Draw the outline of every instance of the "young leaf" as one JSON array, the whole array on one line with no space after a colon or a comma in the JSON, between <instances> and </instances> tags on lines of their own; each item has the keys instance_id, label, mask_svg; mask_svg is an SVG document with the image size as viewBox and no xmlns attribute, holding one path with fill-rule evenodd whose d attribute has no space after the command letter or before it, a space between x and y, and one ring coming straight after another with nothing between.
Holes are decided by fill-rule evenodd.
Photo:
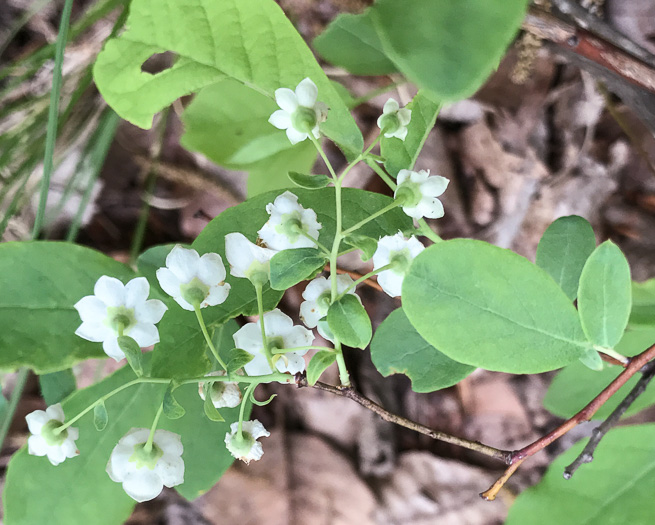
<instances>
[{"instance_id":1,"label":"young leaf","mask_svg":"<svg viewBox=\"0 0 655 525\"><path fill-rule=\"evenodd\" d=\"M128 363L138 377L142 376L144 371L142 361L143 354L137 342L132 338L128 336L120 336L118 339L118 345L125 355Z\"/></svg>"},{"instance_id":2,"label":"young leaf","mask_svg":"<svg viewBox=\"0 0 655 525\"><path fill-rule=\"evenodd\" d=\"M71 368L39 376L39 383L42 395L44 400L48 406L53 405L60 402L69 395L76 390L77 385L75 376Z\"/></svg>"},{"instance_id":3,"label":"young leaf","mask_svg":"<svg viewBox=\"0 0 655 525\"><path fill-rule=\"evenodd\" d=\"M251 361L254 357L254 355L249 353L246 351L241 349L235 348L230 353L230 358L227 364L227 371L229 375L236 372Z\"/></svg>"},{"instance_id":4,"label":"young leaf","mask_svg":"<svg viewBox=\"0 0 655 525\"><path fill-rule=\"evenodd\" d=\"M517 254L477 240L457 239L436 244L426 249L415 258L403 283L403 309L411 323L425 340L452 359L459 362L495 371L514 373L537 373L559 368L578 359L588 347L577 313L570 300L545 272Z\"/></svg>"},{"instance_id":5,"label":"young leaf","mask_svg":"<svg viewBox=\"0 0 655 525\"><path fill-rule=\"evenodd\" d=\"M629 318L631 307L631 281L629 264L620 249L610 241L606 241L597 248L588 259L581 274L578 292L578 309L583 330L590 342L601 347L612 348L621 340Z\"/></svg>"},{"instance_id":6,"label":"young leaf","mask_svg":"<svg viewBox=\"0 0 655 525\"><path fill-rule=\"evenodd\" d=\"M347 294L331 305L328 311L327 320L329 326L332 332L339 340L343 344L351 347L364 349L370 341L372 336L372 327L370 319L358 297L352 294Z\"/></svg>"},{"instance_id":7,"label":"young leaf","mask_svg":"<svg viewBox=\"0 0 655 525\"><path fill-rule=\"evenodd\" d=\"M650 487L655 486L655 463L652 458L653 443L655 439L655 424L623 427L612 430L604 437L591 463L581 466L569 480L563 479L562 472L578 455L586 443L578 443L559 457L551 464L541 482L521 494L511 507L506 525L541 525L546 522L567 525L647 524L652 522L652 517L655 512L655 500L647 496Z\"/></svg>"},{"instance_id":8,"label":"young leaf","mask_svg":"<svg viewBox=\"0 0 655 525\"><path fill-rule=\"evenodd\" d=\"M163 414L169 419L178 419L185 415L186 411L177 401L172 393L179 385L175 381L171 381L168 386L164 394L163 401Z\"/></svg>"},{"instance_id":9,"label":"young leaf","mask_svg":"<svg viewBox=\"0 0 655 525\"><path fill-rule=\"evenodd\" d=\"M97 431L102 431L106 428L109 419L107 410L104 401L99 401L94 407L93 423Z\"/></svg>"},{"instance_id":10,"label":"young leaf","mask_svg":"<svg viewBox=\"0 0 655 525\"><path fill-rule=\"evenodd\" d=\"M306 375L308 384L312 386L316 383L322 374L330 365L336 361L336 353L331 351L324 350L316 353L311 359L307 367Z\"/></svg>"},{"instance_id":11,"label":"young leaf","mask_svg":"<svg viewBox=\"0 0 655 525\"><path fill-rule=\"evenodd\" d=\"M346 244L354 248L361 250L362 254L362 261L368 261L372 257L377 249L377 240L358 234L349 234L344 241Z\"/></svg>"},{"instance_id":12,"label":"young leaf","mask_svg":"<svg viewBox=\"0 0 655 525\"><path fill-rule=\"evenodd\" d=\"M593 349L589 349L579 358L581 363L585 365L588 368L594 371L601 371L604 366L603 361L598 351L592 348Z\"/></svg>"},{"instance_id":13,"label":"young leaf","mask_svg":"<svg viewBox=\"0 0 655 525\"><path fill-rule=\"evenodd\" d=\"M408 376L412 381L412 389L417 392L431 392L454 385L473 372L476 368L452 360L424 340L408 320L402 308L398 308L389 315L377 329L371 343L371 359L378 370L384 377L397 373L402 373Z\"/></svg>"},{"instance_id":14,"label":"young leaf","mask_svg":"<svg viewBox=\"0 0 655 525\"><path fill-rule=\"evenodd\" d=\"M319 189L328 186L331 180L327 175L321 174L305 174L292 171L287 173L290 180L299 187L309 189Z\"/></svg>"},{"instance_id":15,"label":"young leaf","mask_svg":"<svg viewBox=\"0 0 655 525\"><path fill-rule=\"evenodd\" d=\"M577 216L566 216L556 220L546 229L538 245L536 256L536 264L547 272L557 283L572 301L577 297L580 276L585 263L596 247L596 240L592 227L584 218Z\"/></svg>"},{"instance_id":16,"label":"young leaf","mask_svg":"<svg viewBox=\"0 0 655 525\"><path fill-rule=\"evenodd\" d=\"M204 405L204 413L211 421L216 422L221 422L225 421L214 405L211 398L211 389L213 383L207 381L203 386L205 396Z\"/></svg>"},{"instance_id":17,"label":"young leaf","mask_svg":"<svg viewBox=\"0 0 655 525\"><path fill-rule=\"evenodd\" d=\"M284 250L275 254L270 261L270 277L271 287L276 290L284 291L298 283L311 278L323 269L327 259L315 248L298 248L294 249Z\"/></svg>"}]
</instances>

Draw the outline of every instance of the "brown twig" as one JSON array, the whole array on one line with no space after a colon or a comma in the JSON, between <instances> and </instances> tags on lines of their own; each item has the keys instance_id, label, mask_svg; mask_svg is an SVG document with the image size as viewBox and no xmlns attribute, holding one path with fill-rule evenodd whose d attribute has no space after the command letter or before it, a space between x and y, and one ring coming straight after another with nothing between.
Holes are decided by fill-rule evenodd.
<instances>
[{"instance_id":1,"label":"brown twig","mask_svg":"<svg viewBox=\"0 0 655 525\"><path fill-rule=\"evenodd\" d=\"M311 387L353 400L365 408L379 415L382 419L428 436L434 439L460 446L499 460L509 465L512 452L495 448L478 442L455 436L435 430L392 413L361 394L351 387L339 386L334 386L319 382L313 385L308 385L305 373L298 373L296 377L296 384L300 387Z\"/></svg>"},{"instance_id":2,"label":"brown twig","mask_svg":"<svg viewBox=\"0 0 655 525\"><path fill-rule=\"evenodd\" d=\"M594 413L604 405L630 378L641 370L651 359L655 358L655 343L642 353L632 358L630 363L620 375L614 380L595 398L579 412L554 430L525 447L511 453L509 460L509 466L503 475L486 491L481 494L483 498L490 501L495 499L497 494L511 476L526 459L535 454L558 439L580 423L590 420Z\"/></svg>"}]
</instances>

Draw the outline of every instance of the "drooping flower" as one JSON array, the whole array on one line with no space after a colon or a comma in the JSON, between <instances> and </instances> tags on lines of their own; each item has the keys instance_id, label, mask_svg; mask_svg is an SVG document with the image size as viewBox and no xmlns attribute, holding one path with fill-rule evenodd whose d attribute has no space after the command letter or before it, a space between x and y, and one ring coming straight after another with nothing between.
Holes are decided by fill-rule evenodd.
<instances>
[{"instance_id":1,"label":"drooping flower","mask_svg":"<svg viewBox=\"0 0 655 525\"><path fill-rule=\"evenodd\" d=\"M211 384L210 391L210 397L215 408L221 408L225 407L230 408L234 408L240 404L242 397L241 392L239 388L238 383L226 381L216 381ZM204 402L206 396L205 395L204 383L199 383L199 395ZM209 376L225 376L225 371L214 371L206 375Z\"/></svg>"},{"instance_id":2,"label":"drooping flower","mask_svg":"<svg viewBox=\"0 0 655 525\"><path fill-rule=\"evenodd\" d=\"M256 440L262 437L267 437L271 435L257 419L250 421L243 421L242 426L242 435L238 437L238 422L232 423L230 427L231 431L225 435L225 439L226 447L234 457L248 464L252 460L258 461L263 455L263 446Z\"/></svg>"},{"instance_id":3,"label":"drooping flower","mask_svg":"<svg viewBox=\"0 0 655 525\"><path fill-rule=\"evenodd\" d=\"M236 277L249 279L254 283L265 284L270 278L270 260L277 251L259 246L251 242L241 233L236 232L225 235L225 254L230 266L230 274Z\"/></svg>"},{"instance_id":4,"label":"drooping flower","mask_svg":"<svg viewBox=\"0 0 655 525\"><path fill-rule=\"evenodd\" d=\"M309 283L301 295L306 300L300 304L300 317L308 328L312 328L316 327L320 319L326 316L330 305L331 295L331 280L321 276L316 278ZM350 287L354 282L350 276L346 274L340 274L336 277L337 283L337 293L340 294ZM354 288L347 293L355 295L359 300Z\"/></svg>"},{"instance_id":5,"label":"drooping flower","mask_svg":"<svg viewBox=\"0 0 655 525\"><path fill-rule=\"evenodd\" d=\"M289 191L286 191L275 199L273 203L267 204L266 210L271 217L258 232L259 236L269 249L280 251L287 249L311 247L315 247L316 243L312 239L317 240L319 236L319 231L323 226L317 222L317 216L313 209L304 209L298 202L298 197Z\"/></svg>"},{"instance_id":6,"label":"drooping flower","mask_svg":"<svg viewBox=\"0 0 655 525\"><path fill-rule=\"evenodd\" d=\"M28 439L28 453L37 456L47 456L52 465L58 465L66 459L79 455L75 442L79 436L78 428L69 427L58 433L55 431L63 425L65 418L62 407L59 403L48 407L45 411L37 410L27 415L26 419L31 435Z\"/></svg>"},{"instance_id":7,"label":"drooping flower","mask_svg":"<svg viewBox=\"0 0 655 525\"><path fill-rule=\"evenodd\" d=\"M392 236L386 236L381 238L378 243L378 247L373 257L374 269L376 270L393 263L393 267L379 273L377 277L378 282L384 291L393 298L401 295L402 283L413 259L425 248L415 236L405 239L401 232L398 233Z\"/></svg>"},{"instance_id":8,"label":"drooping flower","mask_svg":"<svg viewBox=\"0 0 655 525\"><path fill-rule=\"evenodd\" d=\"M155 324L159 322L167 309L164 303L155 299L147 300L149 293L149 284L145 276L133 279L124 285L118 279L102 275L94 286L94 295L82 297L74 306L82 319L82 323L75 332L78 336L93 342L102 342L104 352L118 362L126 356L118 345L117 339L120 334L133 338L141 348L159 343L159 334Z\"/></svg>"},{"instance_id":9,"label":"drooping flower","mask_svg":"<svg viewBox=\"0 0 655 525\"><path fill-rule=\"evenodd\" d=\"M193 304L199 304L200 308L221 304L226 300L231 286L225 282L226 272L221 256L216 253L208 253L201 256L195 250L176 245L166 258L166 267L160 268L156 271L156 276L163 290L172 297L183 309L191 311L195 310Z\"/></svg>"},{"instance_id":10,"label":"drooping flower","mask_svg":"<svg viewBox=\"0 0 655 525\"><path fill-rule=\"evenodd\" d=\"M305 78L296 87L295 92L287 88L280 88L275 91L276 102L281 109L274 112L268 121L277 128L286 131L287 136L291 143L295 144L304 140L311 136L318 139L320 135L318 125L326 120L328 108L323 102L317 102L318 88L311 79Z\"/></svg>"},{"instance_id":11,"label":"drooping flower","mask_svg":"<svg viewBox=\"0 0 655 525\"><path fill-rule=\"evenodd\" d=\"M172 432L161 430L156 430L153 439L152 448L148 451L144 448L149 436L150 430L145 428L132 428L126 435L122 437L112 451L106 469L109 476L115 482L122 483L124 491L132 498L138 502L148 501L159 495L165 486L170 488L184 482L184 473L185 467L182 459L183 447L180 436Z\"/></svg>"},{"instance_id":12,"label":"drooping flower","mask_svg":"<svg viewBox=\"0 0 655 525\"><path fill-rule=\"evenodd\" d=\"M313 333L305 327L298 325L294 326L292 319L277 309L263 315L264 326L270 351L274 350L310 346L314 338ZM236 347L244 350L254 356L253 360L244 366L245 372L250 376L256 376L269 374L273 372L266 356L262 339L260 320L256 322L248 323L238 330L233 336ZM275 365L279 372L294 374L305 370L305 362L303 356L308 350L299 350L273 356Z\"/></svg>"},{"instance_id":13,"label":"drooping flower","mask_svg":"<svg viewBox=\"0 0 655 525\"><path fill-rule=\"evenodd\" d=\"M407 127L411 120L411 110L404 108L400 108L398 103L395 99L391 98L384 104L383 113L377 120L377 124L386 138L396 137L404 141L407 135L408 131Z\"/></svg>"},{"instance_id":14,"label":"drooping flower","mask_svg":"<svg viewBox=\"0 0 655 525\"><path fill-rule=\"evenodd\" d=\"M449 183L449 179L441 176L435 175L430 176L429 170L421 170L417 172L403 169L399 171L397 179L398 185L393 196L397 199L403 199L402 209L408 215L417 220L423 217L432 218L441 218L444 214L444 209L442 203L437 197L444 193Z\"/></svg>"}]
</instances>

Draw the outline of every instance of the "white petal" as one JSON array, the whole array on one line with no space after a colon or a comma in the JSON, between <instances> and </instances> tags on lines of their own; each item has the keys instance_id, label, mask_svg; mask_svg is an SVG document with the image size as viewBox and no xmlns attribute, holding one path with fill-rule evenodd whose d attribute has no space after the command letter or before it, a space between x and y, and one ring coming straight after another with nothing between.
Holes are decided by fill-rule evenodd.
<instances>
[{"instance_id":1,"label":"white petal","mask_svg":"<svg viewBox=\"0 0 655 525\"><path fill-rule=\"evenodd\" d=\"M119 441L119 443L128 446L132 447L137 444L145 444L149 436L150 430L145 428L136 428L132 427Z\"/></svg>"},{"instance_id":2,"label":"white petal","mask_svg":"<svg viewBox=\"0 0 655 525\"><path fill-rule=\"evenodd\" d=\"M244 350L254 355L258 354L263 350L263 345L259 322L255 323L248 323L233 334L233 337L236 347Z\"/></svg>"},{"instance_id":3,"label":"white petal","mask_svg":"<svg viewBox=\"0 0 655 525\"><path fill-rule=\"evenodd\" d=\"M399 110L399 104L395 99L391 98L389 98L385 103L383 107L383 114L386 114L393 113Z\"/></svg>"},{"instance_id":4,"label":"white petal","mask_svg":"<svg viewBox=\"0 0 655 525\"><path fill-rule=\"evenodd\" d=\"M275 111L269 118L268 122L277 128L282 130L286 130L292 126L290 114L285 111L281 109Z\"/></svg>"},{"instance_id":5,"label":"white petal","mask_svg":"<svg viewBox=\"0 0 655 525\"><path fill-rule=\"evenodd\" d=\"M60 446L61 451L62 451L66 458L71 458L75 457L79 455L79 451L78 451L74 441L70 436L70 428L69 431L69 438L65 439Z\"/></svg>"},{"instance_id":6,"label":"white petal","mask_svg":"<svg viewBox=\"0 0 655 525\"><path fill-rule=\"evenodd\" d=\"M279 372L284 373L289 373L294 375L305 370L306 365L304 360L301 356L294 352L290 352L285 355L286 361L282 358L277 361L276 366Z\"/></svg>"},{"instance_id":7,"label":"white petal","mask_svg":"<svg viewBox=\"0 0 655 525\"><path fill-rule=\"evenodd\" d=\"M26 420L30 432L35 435L40 435L43 426L48 423L50 419L44 410L37 410L32 412L26 416Z\"/></svg>"},{"instance_id":8,"label":"white petal","mask_svg":"<svg viewBox=\"0 0 655 525\"><path fill-rule=\"evenodd\" d=\"M413 218L418 220L418 219L422 218L423 215L418 206L402 206L402 209L404 213Z\"/></svg>"},{"instance_id":9,"label":"white petal","mask_svg":"<svg viewBox=\"0 0 655 525\"><path fill-rule=\"evenodd\" d=\"M434 219L444 217L444 208L442 202L437 198L422 198L417 207L423 217Z\"/></svg>"},{"instance_id":10,"label":"white petal","mask_svg":"<svg viewBox=\"0 0 655 525\"><path fill-rule=\"evenodd\" d=\"M293 328L293 322L291 318L276 308L273 310L264 314L264 326L266 335L271 337L278 336L284 336Z\"/></svg>"},{"instance_id":11,"label":"white petal","mask_svg":"<svg viewBox=\"0 0 655 525\"><path fill-rule=\"evenodd\" d=\"M131 280L125 286L125 306L128 308L133 308L140 304L144 303L147 299L149 294L149 283L145 277L139 277Z\"/></svg>"},{"instance_id":12,"label":"white petal","mask_svg":"<svg viewBox=\"0 0 655 525\"><path fill-rule=\"evenodd\" d=\"M397 116L401 125L406 126L410 123L411 119L411 110L410 110L406 108L403 108L398 110Z\"/></svg>"},{"instance_id":13,"label":"white petal","mask_svg":"<svg viewBox=\"0 0 655 525\"><path fill-rule=\"evenodd\" d=\"M402 169L398 172L397 179L397 185L399 186L403 184L407 179L409 179L412 173L410 170Z\"/></svg>"},{"instance_id":14,"label":"white petal","mask_svg":"<svg viewBox=\"0 0 655 525\"><path fill-rule=\"evenodd\" d=\"M289 127L286 131L287 136L290 142L294 145L307 139L309 135L305 132L299 131L292 127Z\"/></svg>"},{"instance_id":15,"label":"white petal","mask_svg":"<svg viewBox=\"0 0 655 525\"><path fill-rule=\"evenodd\" d=\"M314 339L314 335L313 332L300 325L297 325L292 327L290 331L284 337L284 343L286 348L293 348L307 346L311 345ZM306 350L296 352L300 355L303 355L308 351Z\"/></svg>"},{"instance_id":16,"label":"white petal","mask_svg":"<svg viewBox=\"0 0 655 525\"><path fill-rule=\"evenodd\" d=\"M245 372L250 376L254 376L265 375L272 373L272 369L271 369L265 356L261 353L256 353L253 360L246 364L244 367Z\"/></svg>"},{"instance_id":17,"label":"white petal","mask_svg":"<svg viewBox=\"0 0 655 525\"><path fill-rule=\"evenodd\" d=\"M194 306L189 303L184 299L180 296L176 297L173 297L179 306L188 311L194 311Z\"/></svg>"},{"instance_id":18,"label":"white petal","mask_svg":"<svg viewBox=\"0 0 655 525\"><path fill-rule=\"evenodd\" d=\"M192 249L186 249L179 245L176 245L166 258L166 265L182 283L187 283L193 279L196 275L198 262L200 257L196 251Z\"/></svg>"},{"instance_id":19,"label":"white petal","mask_svg":"<svg viewBox=\"0 0 655 525\"><path fill-rule=\"evenodd\" d=\"M61 404L57 402L57 404L50 406L46 409L46 413L50 420L56 420L60 422L64 422L65 418L64 412Z\"/></svg>"},{"instance_id":20,"label":"white petal","mask_svg":"<svg viewBox=\"0 0 655 525\"><path fill-rule=\"evenodd\" d=\"M154 471L160 478L164 485L170 488L183 483L185 467L184 462L179 455L164 453L162 457L157 462Z\"/></svg>"},{"instance_id":21,"label":"white petal","mask_svg":"<svg viewBox=\"0 0 655 525\"><path fill-rule=\"evenodd\" d=\"M135 317L137 321L155 324L160 321L167 310L167 306L162 301L155 299L151 299L142 304L135 306Z\"/></svg>"},{"instance_id":22,"label":"white petal","mask_svg":"<svg viewBox=\"0 0 655 525\"><path fill-rule=\"evenodd\" d=\"M169 295L174 298L180 296L181 292L180 290L181 282L179 278L168 268L159 268L156 272L157 279L162 289Z\"/></svg>"},{"instance_id":23,"label":"white petal","mask_svg":"<svg viewBox=\"0 0 655 525\"><path fill-rule=\"evenodd\" d=\"M113 449L106 467L106 471L113 482L123 482L127 475L135 470L135 463L128 461L134 452L134 445L127 445L119 442Z\"/></svg>"},{"instance_id":24,"label":"white petal","mask_svg":"<svg viewBox=\"0 0 655 525\"><path fill-rule=\"evenodd\" d=\"M405 127L401 127L393 133L392 136L404 141L408 133L408 129Z\"/></svg>"},{"instance_id":25,"label":"white petal","mask_svg":"<svg viewBox=\"0 0 655 525\"><path fill-rule=\"evenodd\" d=\"M123 488L130 497L138 502L148 501L153 499L159 495L163 489L163 483L159 476L153 471L146 468L141 468L134 472L129 474L123 482Z\"/></svg>"},{"instance_id":26,"label":"white petal","mask_svg":"<svg viewBox=\"0 0 655 525\"><path fill-rule=\"evenodd\" d=\"M311 281L306 287L301 296L307 301L316 301L322 293L329 291L331 286L331 282L323 276L319 276Z\"/></svg>"},{"instance_id":27,"label":"white petal","mask_svg":"<svg viewBox=\"0 0 655 525\"><path fill-rule=\"evenodd\" d=\"M414 235L406 241L406 245L409 249L411 257L414 258L426 248Z\"/></svg>"},{"instance_id":28,"label":"white petal","mask_svg":"<svg viewBox=\"0 0 655 525\"><path fill-rule=\"evenodd\" d=\"M161 448L166 453L172 455L181 456L184 450L180 435L173 432L159 429L154 432L155 434L153 440L155 444Z\"/></svg>"},{"instance_id":29,"label":"white petal","mask_svg":"<svg viewBox=\"0 0 655 525\"><path fill-rule=\"evenodd\" d=\"M446 190L449 183L449 179L436 175L429 177L426 181L421 184L420 188L423 195L431 197L437 197L443 194Z\"/></svg>"},{"instance_id":30,"label":"white petal","mask_svg":"<svg viewBox=\"0 0 655 525\"><path fill-rule=\"evenodd\" d=\"M116 333L105 324L83 322L74 333L82 338L92 342L102 342L112 337L116 337Z\"/></svg>"},{"instance_id":31,"label":"white petal","mask_svg":"<svg viewBox=\"0 0 655 525\"><path fill-rule=\"evenodd\" d=\"M378 283L389 296L393 297L397 297L401 295L402 287L402 283L404 279L404 275L399 275L391 270L387 270L382 272L378 276Z\"/></svg>"},{"instance_id":32,"label":"white petal","mask_svg":"<svg viewBox=\"0 0 655 525\"><path fill-rule=\"evenodd\" d=\"M226 270L220 255L216 253L208 253L201 256L198 264L197 277L205 284L211 287L216 285L225 280L226 276Z\"/></svg>"},{"instance_id":33,"label":"white petal","mask_svg":"<svg viewBox=\"0 0 655 525\"><path fill-rule=\"evenodd\" d=\"M117 337L114 336L106 339L103 343L103 349L106 354L117 362L125 358L125 355L118 345L117 341Z\"/></svg>"},{"instance_id":34,"label":"white petal","mask_svg":"<svg viewBox=\"0 0 655 525\"><path fill-rule=\"evenodd\" d=\"M124 333L135 340L141 348L147 347L158 343L160 339L157 327L151 323L138 322L127 331Z\"/></svg>"},{"instance_id":35,"label":"white petal","mask_svg":"<svg viewBox=\"0 0 655 525\"><path fill-rule=\"evenodd\" d=\"M269 437L271 433L267 431L263 425L259 420L255 419L256 420L244 421L242 424L242 429L252 435L253 439L258 439L261 437ZM236 427L233 431L236 432Z\"/></svg>"},{"instance_id":36,"label":"white petal","mask_svg":"<svg viewBox=\"0 0 655 525\"><path fill-rule=\"evenodd\" d=\"M298 101L295 93L291 89L285 88L280 88L275 91L275 98L277 103L280 108L290 114L292 114L298 107Z\"/></svg>"},{"instance_id":37,"label":"white petal","mask_svg":"<svg viewBox=\"0 0 655 525\"><path fill-rule=\"evenodd\" d=\"M41 435L33 435L28 438L28 453L31 455L40 456L44 456L48 453L49 446Z\"/></svg>"},{"instance_id":38,"label":"white petal","mask_svg":"<svg viewBox=\"0 0 655 525\"><path fill-rule=\"evenodd\" d=\"M314 82L310 78L305 78L297 85L295 92L299 105L309 108L313 108L317 100L318 93L318 89Z\"/></svg>"},{"instance_id":39,"label":"white petal","mask_svg":"<svg viewBox=\"0 0 655 525\"><path fill-rule=\"evenodd\" d=\"M76 303L74 307L78 312L82 321L84 322L97 323L102 323L106 317L107 313L107 309L105 303L96 296L85 296Z\"/></svg>"},{"instance_id":40,"label":"white petal","mask_svg":"<svg viewBox=\"0 0 655 525\"><path fill-rule=\"evenodd\" d=\"M115 278L107 276L101 276L96 283L94 287L94 294L108 306L120 306L124 305L125 294L124 291L124 286L122 282Z\"/></svg>"},{"instance_id":41,"label":"white petal","mask_svg":"<svg viewBox=\"0 0 655 525\"><path fill-rule=\"evenodd\" d=\"M49 446L46 454L52 465L56 466L60 464L65 461L66 457L67 457L64 451L58 446Z\"/></svg>"},{"instance_id":42,"label":"white petal","mask_svg":"<svg viewBox=\"0 0 655 525\"><path fill-rule=\"evenodd\" d=\"M304 301L300 306L300 318L305 324L308 328L313 328L317 326L318 322L321 317L325 316L325 313L320 311L318 304L314 301Z\"/></svg>"},{"instance_id":43,"label":"white petal","mask_svg":"<svg viewBox=\"0 0 655 525\"><path fill-rule=\"evenodd\" d=\"M201 307L211 306L215 306L224 302L227 298L229 294L231 287L229 283L224 283L226 284L214 286L210 288L209 293L203 302L202 301Z\"/></svg>"}]
</instances>

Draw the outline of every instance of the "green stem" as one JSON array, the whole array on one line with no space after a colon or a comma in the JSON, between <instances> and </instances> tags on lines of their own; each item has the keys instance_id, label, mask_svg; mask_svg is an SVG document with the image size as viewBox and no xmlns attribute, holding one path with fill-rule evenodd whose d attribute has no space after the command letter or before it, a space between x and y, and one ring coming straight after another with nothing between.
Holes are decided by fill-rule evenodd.
<instances>
[{"instance_id":1,"label":"green stem","mask_svg":"<svg viewBox=\"0 0 655 525\"><path fill-rule=\"evenodd\" d=\"M271 352L276 355L281 354L298 351L315 350L330 351L334 351L334 349L329 347L317 346L300 346L302 347L297 347L285 349L276 349Z\"/></svg>"},{"instance_id":2,"label":"green stem","mask_svg":"<svg viewBox=\"0 0 655 525\"><path fill-rule=\"evenodd\" d=\"M397 187L395 183L391 178L375 161L368 159L366 161L369 166L374 171L378 174L383 181L388 185L391 190L395 191Z\"/></svg>"},{"instance_id":3,"label":"green stem","mask_svg":"<svg viewBox=\"0 0 655 525\"><path fill-rule=\"evenodd\" d=\"M444 241L441 237L432 230L425 220L423 218L418 220L419 227L419 231L426 237L433 241L434 243L438 243Z\"/></svg>"},{"instance_id":4,"label":"green stem","mask_svg":"<svg viewBox=\"0 0 655 525\"><path fill-rule=\"evenodd\" d=\"M338 179L338 177L328 158L323 149L318 139L317 139L310 134L309 138L313 143L319 154L322 158L326 165L335 183Z\"/></svg>"},{"instance_id":5,"label":"green stem","mask_svg":"<svg viewBox=\"0 0 655 525\"><path fill-rule=\"evenodd\" d=\"M350 380L348 371L345 362L340 342L335 341L335 345L336 359L339 371L341 385L345 387L350 387Z\"/></svg>"},{"instance_id":6,"label":"green stem","mask_svg":"<svg viewBox=\"0 0 655 525\"><path fill-rule=\"evenodd\" d=\"M377 145L380 140L382 135L380 133L364 151L355 158L352 162L347 165L339 176L339 180L342 181L351 169L361 161L367 158L373 148Z\"/></svg>"},{"instance_id":7,"label":"green stem","mask_svg":"<svg viewBox=\"0 0 655 525\"><path fill-rule=\"evenodd\" d=\"M249 376L233 375L232 377L224 376L205 376L196 378L192 378L180 381L180 384L196 384L210 382L232 382L249 384L254 383L269 383L275 381L287 383L291 376L291 375L287 373L274 372L270 374L254 376ZM170 379L164 381L170 382Z\"/></svg>"},{"instance_id":8,"label":"green stem","mask_svg":"<svg viewBox=\"0 0 655 525\"><path fill-rule=\"evenodd\" d=\"M254 382L249 385L244 393L241 404L239 414L238 428L237 435L241 440L243 438L242 431L242 427L244 416L245 410L245 406L252 393L256 387L259 383Z\"/></svg>"},{"instance_id":9,"label":"green stem","mask_svg":"<svg viewBox=\"0 0 655 525\"><path fill-rule=\"evenodd\" d=\"M394 263L389 263L364 275L355 281L345 290L340 294L338 298L345 296L349 291L355 289L357 285L358 285L369 278L378 274L386 270L392 269L395 265Z\"/></svg>"},{"instance_id":10,"label":"green stem","mask_svg":"<svg viewBox=\"0 0 655 525\"><path fill-rule=\"evenodd\" d=\"M224 370L227 371L227 366L220 356L212 341L205 324L199 304L194 305L194 309L198 322L200 326L206 342L210 350L217 361Z\"/></svg>"},{"instance_id":11,"label":"green stem","mask_svg":"<svg viewBox=\"0 0 655 525\"><path fill-rule=\"evenodd\" d=\"M349 109L352 109L362 104L367 102L375 97L388 92L406 83L404 79L400 81L394 82L376 89L372 90L361 96L353 99L348 106Z\"/></svg>"},{"instance_id":12,"label":"green stem","mask_svg":"<svg viewBox=\"0 0 655 525\"><path fill-rule=\"evenodd\" d=\"M160 418L163 412L163 401L156 414L151 427L150 431L149 436L144 446L144 451L149 454L152 450L154 437L157 427Z\"/></svg>"},{"instance_id":13,"label":"green stem","mask_svg":"<svg viewBox=\"0 0 655 525\"><path fill-rule=\"evenodd\" d=\"M314 243L316 244L316 245L324 254L325 255L329 257L330 253L330 251L322 244L316 239L300 228L298 228L297 233L308 239Z\"/></svg>"},{"instance_id":14,"label":"green stem","mask_svg":"<svg viewBox=\"0 0 655 525\"><path fill-rule=\"evenodd\" d=\"M16 376L14 387L12 391L8 407L0 426L0 450L1 450L8 432L19 401L23 393L29 372L28 368L24 367L19 370Z\"/></svg>"},{"instance_id":15,"label":"green stem","mask_svg":"<svg viewBox=\"0 0 655 525\"><path fill-rule=\"evenodd\" d=\"M342 236L344 237L360 228L362 226L373 220L394 208L399 206L403 203L395 200L385 207L379 210L368 217L359 222L347 229L342 232Z\"/></svg>"},{"instance_id":16,"label":"green stem","mask_svg":"<svg viewBox=\"0 0 655 525\"><path fill-rule=\"evenodd\" d=\"M260 329L261 333L263 347L264 353L270 366L272 371L275 371L275 368L272 355L269 347L265 329L264 317L263 300L263 288L261 283L259 283L254 285L255 287L257 299Z\"/></svg>"},{"instance_id":17,"label":"green stem","mask_svg":"<svg viewBox=\"0 0 655 525\"><path fill-rule=\"evenodd\" d=\"M630 363L630 359L623 355L617 352L613 349L599 346L594 344L594 349L599 352L603 353L615 359L624 365L628 365Z\"/></svg>"}]
</instances>

